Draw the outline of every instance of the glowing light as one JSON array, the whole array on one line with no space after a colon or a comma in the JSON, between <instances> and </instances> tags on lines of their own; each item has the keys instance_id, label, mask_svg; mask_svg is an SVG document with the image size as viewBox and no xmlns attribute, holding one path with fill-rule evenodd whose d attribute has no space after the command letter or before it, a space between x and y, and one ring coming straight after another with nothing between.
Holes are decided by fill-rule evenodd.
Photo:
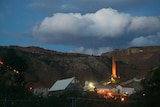
<instances>
[{"instance_id":1,"label":"glowing light","mask_svg":"<svg viewBox=\"0 0 160 107\"><path fill-rule=\"evenodd\" d=\"M15 69L13 69L13 72L18 74L20 72Z\"/></svg>"},{"instance_id":2,"label":"glowing light","mask_svg":"<svg viewBox=\"0 0 160 107\"><path fill-rule=\"evenodd\" d=\"M112 77L111 76L111 81L112 83L116 83L116 80Z\"/></svg>"},{"instance_id":3,"label":"glowing light","mask_svg":"<svg viewBox=\"0 0 160 107\"><path fill-rule=\"evenodd\" d=\"M128 92L126 92L122 95L127 96L129 95Z\"/></svg>"},{"instance_id":4,"label":"glowing light","mask_svg":"<svg viewBox=\"0 0 160 107\"><path fill-rule=\"evenodd\" d=\"M110 96L112 96L112 93L110 92L107 94Z\"/></svg>"},{"instance_id":5,"label":"glowing light","mask_svg":"<svg viewBox=\"0 0 160 107\"><path fill-rule=\"evenodd\" d=\"M3 63L4 62L0 61L0 64L3 65Z\"/></svg>"},{"instance_id":6,"label":"glowing light","mask_svg":"<svg viewBox=\"0 0 160 107\"><path fill-rule=\"evenodd\" d=\"M94 83L90 82L87 84L87 90L90 91L95 91L95 88Z\"/></svg>"},{"instance_id":7,"label":"glowing light","mask_svg":"<svg viewBox=\"0 0 160 107\"><path fill-rule=\"evenodd\" d=\"M15 68L14 70L13 68L13 72L16 72Z\"/></svg>"},{"instance_id":8,"label":"glowing light","mask_svg":"<svg viewBox=\"0 0 160 107\"><path fill-rule=\"evenodd\" d=\"M91 88L95 88L95 87L91 81L89 84L90 89Z\"/></svg>"},{"instance_id":9,"label":"glowing light","mask_svg":"<svg viewBox=\"0 0 160 107\"><path fill-rule=\"evenodd\" d=\"M143 92L142 96L146 96L145 92L144 94Z\"/></svg>"},{"instance_id":10,"label":"glowing light","mask_svg":"<svg viewBox=\"0 0 160 107\"><path fill-rule=\"evenodd\" d=\"M29 87L30 92L33 88L34 87Z\"/></svg>"},{"instance_id":11,"label":"glowing light","mask_svg":"<svg viewBox=\"0 0 160 107\"><path fill-rule=\"evenodd\" d=\"M107 95L109 98L114 98L114 95L110 92L108 92Z\"/></svg>"},{"instance_id":12,"label":"glowing light","mask_svg":"<svg viewBox=\"0 0 160 107\"><path fill-rule=\"evenodd\" d=\"M124 102L125 100L124 96L123 98L122 96L121 101Z\"/></svg>"},{"instance_id":13,"label":"glowing light","mask_svg":"<svg viewBox=\"0 0 160 107\"><path fill-rule=\"evenodd\" d=\"M117 78L116 71L116 62L115 57L112 57L112 76L113 78Z\"/></svg>"},{"instance_id":14,"label":"glowing light","mask_svg":"<svg viewBox=\"0 0 160 107\"><path fill-rule=\"evenodd\" d=\"M105 90L101 89L100 89L96 91L98 92L96 93L101 94L105 94Z\"/></svg>"}]
</instances>

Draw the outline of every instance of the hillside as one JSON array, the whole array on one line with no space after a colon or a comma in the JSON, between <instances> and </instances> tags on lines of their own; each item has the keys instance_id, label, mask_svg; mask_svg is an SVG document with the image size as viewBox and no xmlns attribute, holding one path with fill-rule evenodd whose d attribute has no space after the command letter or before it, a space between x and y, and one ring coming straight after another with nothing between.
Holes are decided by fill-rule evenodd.
<instances>
[{"instance_id":1,"label":"hillside","mask_svg":"<svg viewBox=\"0 0 160 107\"><path fill-rule=\"evenodd\" d=\"M159 65L159 60L158 60L160 52L160 47L142 47L137 49L140 51L134 51L133 52L134 48L129 48L125 50L114 50L114 51L102 54L102 56L93 56L84 54L70 53L65 53L48 50L42 49L44 48L34 47L29 47L9 46L1 46L0 49L0 60L3 60L4 57L7 57L8 53L10 53L11 50L15 52L16 55L22 58L26 61L27 68L25 70L25 78L26 86L41 87L51 87L51 86L57 79L61 79L70 77L74 76L78 79L80 80L81 84L84 84L84 81L89 80L98 81L102 81L110 77L111 73L111 56L116 56L117 60L117 70L118 74L121 78L121 81L127 80L134 77L142 77L146 75L147 71Z\"/></svg>"},{"instance_id":2,"label":"hillside","mask_svg":"<svg viewBox=\"0 0 160 107\"><path fill-rule=\"evenodd\" d=\"M118 61L121 61L129 65L131 65L135 67L135 68L141 76L147 74L144 72L148 71L152 71L150 70L157 68L160 64L160 46L150 46L146 47L131 47L126 49L120 50L116 49L110 52L103 53L102 56L106 57L110 57L115 56Z\"/></svg>"}]
</instances>

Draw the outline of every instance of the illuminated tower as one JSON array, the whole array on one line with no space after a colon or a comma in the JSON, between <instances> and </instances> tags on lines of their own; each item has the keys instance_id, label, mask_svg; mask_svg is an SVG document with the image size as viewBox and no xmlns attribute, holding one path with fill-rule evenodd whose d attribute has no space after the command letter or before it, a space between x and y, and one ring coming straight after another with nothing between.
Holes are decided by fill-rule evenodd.
<instances>
[{"instance_id":1,"label":"illuminated tower","mask_svg":"<svg viewBox=\"0 0 160 107\"><path fill-rule=\"evenodd\" d=\"M116 61L115 57L112 57L112 73L111 77L113 78L117 78L116 71Z\"/></svg>"},{"instance_id":2,"label":"illuminated tower","mask_svg":"<svg viewBox=\"0 0 160 107\"><path fill-rule=\"evenodd\" d=\"M112 83L113 84L119 83L119 81L120 77L118 75L117 77L116 68L116 61L115 57L112 57L112 72L111 77L109 81L105 81L103 84L103 85L107 85Z\"/></svg>"}]
</instances>

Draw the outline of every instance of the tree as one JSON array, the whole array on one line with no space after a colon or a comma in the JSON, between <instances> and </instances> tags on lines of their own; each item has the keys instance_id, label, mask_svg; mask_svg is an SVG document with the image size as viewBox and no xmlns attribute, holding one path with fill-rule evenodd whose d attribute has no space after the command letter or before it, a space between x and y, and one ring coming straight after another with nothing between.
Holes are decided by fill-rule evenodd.
<instances>
[{"instance_id":1,"label":"tree","mask_svg":"<svg viewBox=\"0 0 160 107\"><path fill-rule=\"evenodd\" d=\"M22 57L18 56L14 50L12 49L8 49L8 50L5 55L5 56L2 57L3 63L4 63L3 66L0 66L0 88L2 89L0 95L1 93L1 98L7 97L11 99L18 99L25 98L28 94L28 90L26 90L24 84L25 86L24 82L25 84L24 75L25 70L26 72L27 65L26 60Z\"/></svg>"},{"instance_id":2,"label":"tree","mask_svg":"<svg viewBox=\"0 0 160 107\"><path fill-rule=\"evenodd\" d=\"M144 92L146 95L144 101L146 105L144 106L150 106L154 107L153 106L157 107L160 106L159 102L160 96L160 90L159 92L160 86L160 68L157 69L150 72L149 73L146 79L142 82L144 87Z\"/></svg>"},{"instance_id":3,"label":"tree","mask_svg":"<svg viewBox=\"0 0 160 107\"><path fill-rule=\"evenodd\" d=\"M25 71L27 68L27 64L25 59L17 55L14 49L8 49L8 50L5 56L4 55L2 59L4 62L4 64L13 68L15 68L20 71Z\"/></svg>"}]
</instances>

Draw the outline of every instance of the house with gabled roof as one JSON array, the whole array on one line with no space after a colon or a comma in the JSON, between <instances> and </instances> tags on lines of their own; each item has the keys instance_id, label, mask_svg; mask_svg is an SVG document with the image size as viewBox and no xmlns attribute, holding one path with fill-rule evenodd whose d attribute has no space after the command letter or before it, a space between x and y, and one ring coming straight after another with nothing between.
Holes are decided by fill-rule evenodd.
<instances>
[{"instance_id":1,"label":"house with gabled roof","mask_svg":"<svg viewBox=\"0 0 160 107\"><path fill-rule=\"evenodd\" d=\"M73 78L70 78L59 80L56 81L49 90L50 93L54 93L59 95L60 93L61 95L64 91L71 90L82 90L82 86L80 84L79 79L78 81L75 77L71 77Z\"/></svg>"},{"instance_id":2,"label":"house with gabled roof","mask_svg":"<svg viewBox=\"0 0 160 107\"><path fill-rule=\"evenodd\" d=\"M121 84L117 86L116 89L118 90L118 94L122 94L120 95L125 94L126 94L130 95L137 92L142 90L143 88L141 84L141 80L143 79L139 79L133 78L133 79L126 81L122 83L119 83Z\"/></svg>"},{"instance_id":3,"label":"house with gabled roof","mask_svg":"<svg viewBox=\"0 0 160 107\"><path fill-rule=\"evenodd\" d=\"M119 84L122 85L135 87L134 88L136 92L143 90L143 85L142 87L141 81L144 79L140 78L142 79L132 78L134 79L131 79L122 83Z\"/></svg>"}]
</instances>

